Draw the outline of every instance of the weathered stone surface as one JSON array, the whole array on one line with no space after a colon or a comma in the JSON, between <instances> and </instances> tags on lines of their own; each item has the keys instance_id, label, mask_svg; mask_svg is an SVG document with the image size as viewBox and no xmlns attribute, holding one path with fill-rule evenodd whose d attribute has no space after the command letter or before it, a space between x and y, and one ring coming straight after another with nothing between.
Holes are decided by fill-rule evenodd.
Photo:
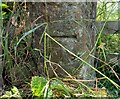
<instances>
[{"instance_id":1,"label":"weathered stone surface","mask_svg":"<svg viewBox=\"0 0 120 99\"><path fill-rule=\"evenodd\" d=\"M31 6L33 12L30 12L33 18L32 20L36 19L37 17L42 16L36 23L39 23L48 22L48 24L47 33L49 34L55 39L59 42L65 47L77 55L78 55L83 59L85 59L88 55L90 51L93 47L95 38L95 30L96 32L94 25L95 13L96 3L78 2L80 3L67 3L63 2L65 3L36 3ZM85 64L80 65L82 62L71 55L58 45L54 42L48 38L47 43L47 54L50 59L51 56L51 61L52 61L59 64L67 71L71 74L72 74L74 69L75 69L81 65L81 67L77 73L76 74L81 78L86 79L90 79L94 78L94 74L92 70L89 66ZM38 43L41 33L42 33L41 30L37 30L35 36L36 34L35 42L37 42L36 44ZM94 59L90 57L87 58L89 59L86 59L87 62L92 65L94 64ZM61 71L59 71L58 74L61 74ZM38 45L36 45L36 47L40 46ZM94 54L94 53L95 52L91 53Z\"/></svg>"},{"instance_id":2,"label":"weathered stone surface","mask_svg":"<svg viewBox=\"0 0 120 99\"><path fill-rule=\"evenodd\" d=\"M96 25L99 32L100 31L104 25L105 25L105 26L102 32L104 34L112 34L119 33L120 32L119 28L120 26L119 25L120 21L106 21L108 22L102 21L96 21Z\"/></svg>"},{"instance_id":3,"label":"weathered stone surface","mask_svg":"<svg viewBox=\"0 0 120 99\"><path fill-rule=\"evenodd\" d=\"M88 55L94 44L94 36L95 30L93 30L94 28L92 27L93 21L87 20L88 21L84 20L87 18L89 19L90 17L88 7L93 7L89 5L91 4L85 5L85 3L70 3L72 4L66 3L62 3L60 4L52 5L48 5L47 13L49 18L48 18L49 20L48 33L52 36L65 47L77 55L81 56L82 60L83 59ZM74 69L78 68L82 62L71 55L58 45L54 43L51 41L48 42L51 43L48 48L49 55L51 55L51 61L55 62L59 64L67 71L71 74L72 74ZM89 79L94 78L92 69L85 64L84 63L81 67L81 71L79 68L79 75L77 71L77 73L79 77L85 79ZM94 61L94 59L90 57L86 60L89 64L93 65ZM74 35L73 37L70 35Z\"/></svg>"}]
</instances>

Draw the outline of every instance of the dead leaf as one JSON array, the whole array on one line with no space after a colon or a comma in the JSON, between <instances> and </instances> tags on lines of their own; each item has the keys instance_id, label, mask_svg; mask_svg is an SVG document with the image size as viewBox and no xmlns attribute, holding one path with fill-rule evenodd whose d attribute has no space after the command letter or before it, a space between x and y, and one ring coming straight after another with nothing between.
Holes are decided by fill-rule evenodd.
<instances>
[{"instance_id":1,"label":"dead leaf","mask_svg":"<svg viewBox=\"0 0 120 99\"><path fill-rule=\"evenodd\" d=\"M12 25L14 25L16 27L18 25L16 19L14 15L11 19L12 21L11 20Z\"/></svg>"},{"instance_id":2,"label":"dead leaf","mask_svg":"<svg viewBox=\"0 0 120 99\"><path fill-rule=\"evenodd\" d=\"M22 32L22 28L24 27L19 26L21 27L19 27L15 29L15 34L16 36L21 33L19 32Z\"/></svg>"},{"instance_id":3,"label":"dead leaf","mask_svg":"<svg viewBox=\"0 0 120 99\"><path fill-rule=\"evenodd\" d=\"M96 97L102 97L100 96L105 97L107 96L107 90L104 86L103 88L99 88L95 89L97 88L92 88L93 92L94 92Z\"/></svg>"},{"instance_id":4,"label":"dead leaf","mask_svg":"<svg viewBox=\"0 0 120 99\"><path fill-rule=\"evenodd\" d=\"M19 33L20 35L20 31L21 33L24 28L25 30L25 24L26 26L25 20L22 20L20 23L19 27L15 29L15 35L17 36Z\"/></svg>"}]
</instances>

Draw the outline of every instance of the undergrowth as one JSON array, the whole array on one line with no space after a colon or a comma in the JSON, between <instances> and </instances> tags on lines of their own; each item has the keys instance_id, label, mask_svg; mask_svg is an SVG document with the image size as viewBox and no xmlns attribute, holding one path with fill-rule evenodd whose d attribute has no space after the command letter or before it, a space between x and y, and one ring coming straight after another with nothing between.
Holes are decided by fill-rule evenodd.
<instances>
[{"instance_id":1,"label":"undergrowth","mask_svg":"<svg viewBox=\"0 0 120 99\"><path fill-rule=\"evenodd\" d=\"M116 63L118 59L114 59L110 61L108 60L107 62L107 57L110 52L118 52L119 54L119 49L117 49L117 48L113 50L113 46L111 44L111 50L109 46L110 43L108 43L110 38L106 39L104 40L102 34L102 32L107 21L106 21L101 30L100 30L93 48L85 59L83 59L69 50L55 39L49 35L48 31L47 33L48 24L47 22L43 23L39 23L37 26L33 26L33 24L36 20L33 21L33 23L29 23L28 17L24 7L26 6L25 3L19 3L13 2L15 3L11 3L11 7L3 3L4 12L2 13L3 15L3 27L2 34L3 66L3 78L7 89L6 90L10 89L9 91L5 91L3 96L1 97L19 97L19 98L28 96L29 97L45 97L43 98L52 97L67 97L65 98L74 97L104 97L119 96L120 89L119 68L118 64L116 64ZM72 75L68 72L59 64L55 63L50 60L50 56L47 56L47 38L51 39L54 42L58 45L64 50L73 56L80 61L82 61L80 65L85 64L86 64L96 72L96 78L92 80L87 80L79 79ZM33 42L34 42L33 38L35 31L39 29L40 28L44 28L44 30L39 40L39 47L43 46L43 49L39 49L34 46ZM52 66L53 64L57 65L67 76L62 78L58 76L54 69ZM96 60L97 67L93 66L87 62L86 61L90 55L92 57ZM51 66L51 69L55 75L55 77L50 79L49 75L49 71L50 73L48 66ZM94 82L94 85L92 87L88 86L87 82ZM97 56L93 56L91 53L96 50L97 52ZM117 47L117 44L115 44L115 47ZM119 34L116 38L118 39ZM42 63L43 61L43 64L39 64ZM107 44L105 41L106 40ZM112 37L110 36L113 39Z\"/></svg>"}]
</instances>

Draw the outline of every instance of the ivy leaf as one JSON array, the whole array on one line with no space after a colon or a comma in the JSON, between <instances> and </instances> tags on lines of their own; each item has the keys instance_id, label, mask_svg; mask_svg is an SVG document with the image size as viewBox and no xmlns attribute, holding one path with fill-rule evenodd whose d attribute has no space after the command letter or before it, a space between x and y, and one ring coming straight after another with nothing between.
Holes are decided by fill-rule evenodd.
<instances>
[{"instance_id":1,"label":"ivy leaf","mask_svg":"<svg viewBox=\"0 0 120 99\"><path fill-rule=\"evenodd\" d=\"M14 87L10 90L12 91L14 95L19 95L20 97L19 89L18 91L17 87L13 86Z\"/></svg>"},{"instance_id":2,"label":"ivy leaf","mask_svg":"<svg viewBox=\"0 0 120 99\"><path fill-rule=\"evenodd\" d=\"M12 92L10 91L5 91L4 96L3 94L0 98L10 98L12 96Z\"/></svg>"},{"instance_id":3,"label":"ivy leaf","mask_svg":"<svg viewBox=\"0 0 120 99\"><path fill-rule=\"evenodd\" d=\"M54 89L56 89L62 96L64 94L70 97L71 96L66 85L65 87L64 84L62 82L55 80L54 79L51 83L51 87L49 88Z\"/></svg>"},{"instance_id":4,"label":"ivy leaf","mask_svg":"<svg viewBox=\"0 0 120 99\"><path fill-rule=\"evenodd\" d=\"M43 89L45 86L47 82L47 80L45 78L37 76L33 76L35 77L32 77L31 85L31 89L34 96L39 96L43 95L43 91L45 91Z\"/></svg>"}]
</instances>

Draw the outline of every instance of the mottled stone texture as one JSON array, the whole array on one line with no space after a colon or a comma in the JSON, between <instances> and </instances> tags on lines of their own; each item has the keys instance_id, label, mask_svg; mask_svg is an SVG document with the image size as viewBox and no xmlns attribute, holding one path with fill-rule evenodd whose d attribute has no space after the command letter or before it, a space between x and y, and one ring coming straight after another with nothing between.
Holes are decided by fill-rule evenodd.
<instances>
[{"instance_id":1,"label":"mottled stone texture","mask_svg":"<svg viewBox=\"0 0 120 99\"><path fill-rule=\"evenodd\" d=\"M41 16L41 18L35 22L37 23L48 22L47 34L48 33L49 34L60 43L65 47L77 55L78 55L83 59L85 59L86 58L93 47L95 38L95 32L94 21L96 14L96 3L87 3L83 2L75 3L67 3L63 2L65 3L35 3L30 5L30 16L32 20L34 20L38 17ZM90 79L94 78L94 72L88 65L84 64L81 65L82 62L71 55L62 48L57 44L48 38L47 39L47 54L49 58L50 56L51 61L59 64L67 71L71 74L73 74L73 72L77 67L81 66L79 70L74 74L77 74L77 77L85 79ZM43 32L43 29L39 29L36 31L35 38L35 47L39 48L39 44L38 44L40 37ZM86 59L87 62L93 66L94 66L94 60L93 58L89 56L88 59ZM59 69L58 75L59 74L61 75L63 72ZM51 64L56 68L59 66ZM91 53L94 54L94 53L95 52Z\"/></svg>"}]
</instances>

